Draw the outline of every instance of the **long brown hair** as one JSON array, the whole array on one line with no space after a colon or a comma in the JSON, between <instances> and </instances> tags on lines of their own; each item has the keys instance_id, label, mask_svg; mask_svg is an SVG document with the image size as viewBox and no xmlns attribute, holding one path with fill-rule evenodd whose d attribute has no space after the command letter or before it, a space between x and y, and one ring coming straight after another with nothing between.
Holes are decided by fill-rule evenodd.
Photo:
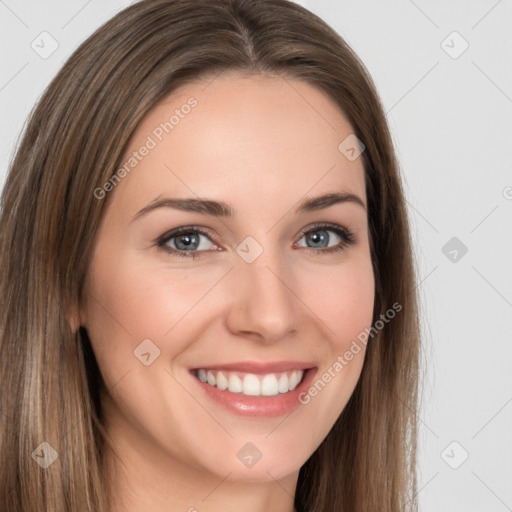
<instances>
[{"instance_id":1,"label":"long brown hair","mask_svg":"<svg viewBox=\"0 0 512 512\"><path fill-rule=\"evenodd\" d=\"M130 6L102 26L75 51L47 89L31 115L8 174L1 199L0 242L1 358L0 509L12 512L68 511L73 512L109 512L109 487L102 454L108 439L103 428L99 395L102 381L85 329L72 330L68 313L79 308L97 229L109 197L99 201L94 194L117 170L133 132L151 108L181 84L230 70L250 74L262 73L301 79L328 94L344 112L365 148L362 156L365 172L371 252L375 281L374 323L395 302L403 307L396 317L368 341L362 374L349 401L330 433L300 470L295 501L297 509L311 512L416 511L416 451L420 341L414 260L401 179L382 105L368 71L340 36L323 21L297 4L286 0L145 0ZM56 453L58 458L45 470L35 459L45 460Z\"/></svg>"}]
</instances>

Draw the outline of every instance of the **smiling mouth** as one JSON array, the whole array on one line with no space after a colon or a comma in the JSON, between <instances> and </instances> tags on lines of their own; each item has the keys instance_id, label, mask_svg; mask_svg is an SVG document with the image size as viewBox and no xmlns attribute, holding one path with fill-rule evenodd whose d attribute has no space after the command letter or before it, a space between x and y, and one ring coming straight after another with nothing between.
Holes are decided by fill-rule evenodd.
<instances>
[{"instance_id":1,"label":"smiling mouth","mask_svg":"<svg viewBox=\"0 0 512 512\"><path fill-rule=\"evenodd\" d=\"M296 388L303 381L305 373L309 370L299 369L281 372L261 374L249 373L235 371L207 369L198 369L191 372L200 381L220 390L247 396L274 396L288 393Z\"/></svg>"}]
</instances>

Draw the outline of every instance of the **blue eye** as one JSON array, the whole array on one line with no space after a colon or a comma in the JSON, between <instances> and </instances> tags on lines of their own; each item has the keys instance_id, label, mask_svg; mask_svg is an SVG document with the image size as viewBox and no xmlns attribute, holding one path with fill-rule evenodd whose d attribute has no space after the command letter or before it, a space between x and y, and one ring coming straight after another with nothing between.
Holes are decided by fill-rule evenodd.
<instances>
[{"instance_id":1,"label":"blue eye","mask_svg":"<svg viewBox=\"0 0 512 512\"><path fill-rule=\"evenodd\" d=\"M208 242L204 242L200 239L203 237L209 240L215 251L219 250L218 246L213 243L208 232L197 226L185 226L173 230L164 234L156 241L156 245L160 248L171 254L181 257L190 257L195 258L200 257L202 252L208 252ZM341 226L329 224L318 224L302 232L299 240L306 239L306 243L311 243L313 246L299 246L295 244L294 247L302 247L310 252L311 255L328 254L346 249L350 245L356 243L354 235L348 230ZM338 240L335 245L329 246L332 236L328 233L334 233L334 241Z\"/></svg>"},{"instance_id":2,"label":"blue eye","mask_svg":"<svg viewBox=\"0 0 512 512\"><path fill-rule=\"evenodd\" d=\"M162 238L157 241L157 245L163 249L173 254L175 254L181 257L190 257L195 258L200 256L199 252L205 251L204 244L201 244L200 236L210 239L209 234L200 228L192 226L187 227L180 227L166 234ZM173 240L174 247L167 244ZM201 251L197 250L201 247Z\"/></svg>"},{"instance_id":3,"label":"blue eye","mask_svg":"<svg viewBox=\"0 0 512 512\"><path fill-rule=\"evenodd\" d=\"M354 235L344 227L327 224L319 224L303 232L301 239L305 237L307 241L315 245L311 247L305 247L313 253L327 254L343 250L348 246L356 242ZM335 233L335 238L339 239L338 243L332 246L326 246L322 245L325 243L329 244L331 237L328 233ZM319 248L319 250L314 249Z\"/></svg>"}]
</instances>

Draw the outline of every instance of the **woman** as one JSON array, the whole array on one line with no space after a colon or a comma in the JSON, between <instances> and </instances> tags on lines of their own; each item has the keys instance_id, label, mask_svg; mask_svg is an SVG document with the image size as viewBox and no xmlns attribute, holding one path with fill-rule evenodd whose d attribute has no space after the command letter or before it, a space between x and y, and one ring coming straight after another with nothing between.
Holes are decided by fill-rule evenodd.
<instances>
[{"instance_id":1,"label":"woman","mask_svg":"<svg viewBox=\"0 0 512 512\"><path fill-rule=\"evenodd\" d=\"M0 218L3 308L1 339L2 410L0 509L11 511L248 511L383 511L416 510L416 418L420 346L411 244L400 176L383 110L368 72L340 36L307 10L285 0L144 0L125 9L98 30L77 49L48 88L32 114L6 180Z\"/></svg>"}]
</instances>

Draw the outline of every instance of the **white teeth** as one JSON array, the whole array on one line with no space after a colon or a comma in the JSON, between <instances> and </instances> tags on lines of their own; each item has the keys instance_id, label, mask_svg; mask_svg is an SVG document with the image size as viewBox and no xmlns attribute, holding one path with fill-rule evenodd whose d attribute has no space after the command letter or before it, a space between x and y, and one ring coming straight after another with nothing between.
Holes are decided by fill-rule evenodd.
<instances>
[{"instance_id":1,"label":"white teeth","mask_svg":"<svg viewBox=\"0 0 512 512\"><path fill-rule=\"evenodd\" d=\"M291 376L289 380L289 390L293 390L298 384L300 380L301 376L299 377L298 373L299 372L295 371L291 374Z\"/></svg>"},{"instance_id":2,"label":"white teeth","mask_svg":"<svg viewBox=\"0 0 512 512\"><path fill-rule=\"evenodd\" d=\"M208 371L207 374L207 381L211 386L215 386L216 384L216 379L214 375L211 371Z\"/></svg>"},{"instance_id":3,"label":"white teeth","mask_svg":"<svg viewBox=\"0 0 512 512\"><path fill-rule=\"evenodd\" d=\"M261 382L261 394L265 396L271 396L279 394L278 386L278 382L275 374L270 374L265 376Z\"/></svg>"},{"instance_id":4,"label":"white teeth","mask_svg":"<svg viewBox=\"0 0 512 512\"><path fill-rule=\"evenodd\" d=\"M216 380L216 384L219 389L224 390L228 388L229 382L222 372L218 372Z\"/></svg>"},{"instance_id":5,"label":"white teeth","mask_svg":"<svg viewBox=\"0 0 512 512\"><path fill-rule=\"evenodd\" d=\"M229 383L228 390L231 392L237 393L241 393L243 389L241 380L237 375L231 374L229 377Z\"/></svg>"},{"instance_id":6,"label":"white teeth","mask_svg":"<svg viewBox=\"0 0 512 512\"><path fill-rule=\"evenodd\" d=\"M248 396L273 396L294 390L300 382L304 374L304 370L297 370L275 374L271 373L263 375L247 373L198 369L196 374L200 381L208 384L221 390L227 390L233 393L241 393Z\"/></svg>"},{"instance_id":7,"label":"white teeth","mask_svg":"<svg viewBox=\"0 0 512 512\"><path fill-rule=\"evenodd\" d=\"M261 388L261 384L258 378L253 374L246 374L243 380L243 394L252 396L256 396L260 395Z\"/></svg>"},{"instance_id":8,"label":"white teeth","mask_svg":"<svg viewBox=\"0 0 512 512\"><path fill-rule=\"evenodd\" d=\"M278 385L278 389L279 393L285 393L289 391L288 384L288 378L286 374L287 373L283 373L279 379Z\"/></svg>"}]
</instances>

